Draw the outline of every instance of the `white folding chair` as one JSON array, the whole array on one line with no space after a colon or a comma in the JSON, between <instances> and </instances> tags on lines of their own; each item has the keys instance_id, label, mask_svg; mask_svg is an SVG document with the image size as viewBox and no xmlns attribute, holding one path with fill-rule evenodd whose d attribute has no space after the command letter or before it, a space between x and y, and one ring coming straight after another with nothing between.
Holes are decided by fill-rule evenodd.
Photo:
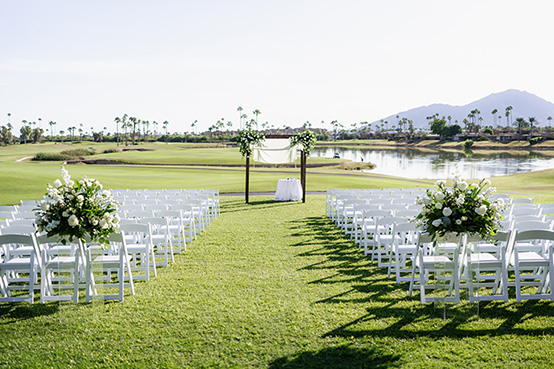
<instances>
[{"instance_id":1,"label":"white folding chair","mask_svg":"<svg viewBox=\"0 0 554 369\"><path fill-rule=\"evenodd\" d=\"M421 233L418 239L416 255L412 263L412 270L408 294L411 298L414 288L419 288L420 292L420 299L422 304L429 302L453 302L459 305L460 299L459 288L460 282L459 278L460 274L459 261L460 253L464 253L462 249L465 245L462 235L447 234L439 243L426 233ZM425 290L439 290L442 295L428 296ZM441 250L441 241L445 241L448 245L449 250L446 252ZM430 255L427 252L431 243L434 253ZM457 245L453 251L449 246L453 243ZM419 277L416 283L416 273Z\"/></svg>"},{"instance_id":2,"label":"white folding chair","mask_svg":"<svg viewBox=\"0 0 554 369\"><path fill-rule=\"evenodd\" d=\"M72 301L77 303L79 298L80 276L81 266L84 261L84 255L80 253L75 244L71 244L63 245L58 237L49 237L46 235L37 236L37 240L42 249L42 253L40 299L41 304L47 301ZM63 294L63 290L74 290L72 295Z\"/></svg>"},{"instance_id":3,"label":"white folding chair","mask_svg":"<svg viewBox=\"0 0 554 369\"><path fill-rule=\"evenodd\" d=\"M170 233L168 220L164 218L151 217L153 218L145 218L141 219L141 222L150 224L151 229L152 243L154 247L156 259L157 257L156 265L165 267L169 265L169 261L174 262L174 258L172 238Z\"/></svg>"},{"instance_id":4,"label":"white folding chair","mask_svg":"<svg viewBox=\"0 0 554 369\"><path fill-rule=\"evenodd\" d=\"M395 235L392 246L390 249L388 269L387 277L389 278L393 269L396 277L396 283L399 283L403 281L410 281L410 276L406 277L402 276L402 273L410 273L412 269L407 267L407 261L412 259L416 254L419 231L415 222L404 222L402 223L397 223L393 229L393 234Z\"/></svg>"},{"instance_id":5,"label":"white folding chair","mask_svg":"<svg viewBox=\"0 0 554 369\"><path fill-rule=\"evenodd\" d=\"M514 270L515 276L516 299L518 303L525 299L549 299L554 300L554 294L551 287L554 286L553 259L554 235L554 231L550 230L536 230L520 231L516 230L516 235L512 238L513 242L508 246L507 257ZM523 252L518 245L522 241L525 245L534 244L536 247L533 251L527 246ZM536 293L523 293L523 287L537 287Z\"/></svg>"},{"instance_id":6,"label":"white folding chair","mask_svg":"<svg viewBox=\"0 0 554 369\"><path fill-rule=\"evenodd\" d=\"M471 247L468 248L469 252L465 258L461 260L462 266L464 269L462 273L463 277L467 283L470 304L477 301L486 301L499 300L508 301L508 272L506 254L506 249L515 233L509 231L507 232L499 232L495 235L491 235L489 240L483 240L479 238L472 240ZM489 289L491 293L485 294L480 292L484 289Z\"/></svg>"},{"instance_id":7,"label":"white folding chair","mask_svg":"<svg viewBox=\"0 0 554 369\"><path fill-rule=\"evenodd\" d=\"M37 281L37 274L41 266L40 259L41 251L35 235L32 233L27 235L17 234L8 234L0 235L0 246L3 250L3 255L0 259L0 291L2 295L0 302L27 302L31 304L34 302L34 292ZM29 256L13 256L18 248L31 248L32 250ZM13 291L28 291L27 295L12 294Z\"/></svg>"},{"instance_id":8,"label":"white folding chair","mask_svg":"<svg viewBox=\"0 0 554 369\"><path fill-rule=\"evenodd\" d=\"M122 233L111 233L108 237L109 245L109 249L112 253L111 255L103 254L97 256L93 255L92 248L87 248L86 277L86 301L89 302L95 299L100 299L104 300L115 299L120 301L124 301L124 292L125 288L129 288L132 295L135 295L135 291L132 272L124 234ZM113 294L98 294L96 290L100 288L113 289L117 289L119 293ZM111 274L113 270L117 270L117 280L113 282ZM99 281L103 283L96 283Z\"/></svg>"},{"instance_id":9,"label":"white folding chair","mask_svg":"<svg viewBox=\"0 0 554 369\"><path fill-rule=\"evenodd\" d=\"M135 223L131 224L120 224L119 229L125 236L127 252L129 256L129 261L133 275L133 280L150 280L150 270L151 268L155 276L157 276L155 257L150 224L146 223ZM144 274L138 272L144 272Z\"/></svg>"}]
</instances>

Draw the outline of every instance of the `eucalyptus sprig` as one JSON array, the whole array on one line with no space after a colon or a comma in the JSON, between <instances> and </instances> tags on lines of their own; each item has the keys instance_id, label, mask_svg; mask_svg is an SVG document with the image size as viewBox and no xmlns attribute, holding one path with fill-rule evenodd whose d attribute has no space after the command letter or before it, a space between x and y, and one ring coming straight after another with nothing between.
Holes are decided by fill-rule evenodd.
<instances>
[{"instance_id":1,"label":"eucalyptus sprig","mask_svg":"<svg viewBox=\"0 0 554 369\"><path fill-rule=\"evenodd\" d=\"M295 145L302 144L302 149L305 153L308 157L314 147L315 146L316 138L315 133L310 130L305 130L307 131L300 132L290 137L290 143L292 147L297 146Z\"/></svg>"}]
</instances>

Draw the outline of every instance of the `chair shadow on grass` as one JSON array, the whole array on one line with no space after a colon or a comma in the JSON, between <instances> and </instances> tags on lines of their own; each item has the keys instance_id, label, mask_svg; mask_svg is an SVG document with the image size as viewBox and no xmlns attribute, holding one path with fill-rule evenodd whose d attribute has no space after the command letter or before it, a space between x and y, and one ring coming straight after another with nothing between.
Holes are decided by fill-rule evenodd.
<instances>
[{"instance_id":1,"label":"chair shadow on grass","mask_svg":"<svg viewBox=\"0 0 554 369\"><path fill-rule=\"evenodd\" d=\"M540 322L547 318L554 318L553 304L548 300L530 301L516 304L513 293L508 303L502 301L482 302L473 305L466 301L458 305L452 304L420 304L419 291L415 291L412 297L408 297L409 282L397 284L393 277L388 280L386 268L379 268L345 235L326 217L322 215L302 219L291 223L292 235L298 237L301 241L292 245L303 250L296 255L300 257L311 258L319 256L324 258L308 264L300 270L329 270L330 275L308 282L315 284L345 284L345 291L314 302L314 304L360 304L366 312L354 320L333 329L323 335L325 337L378 337L415 338L424 336L461 338L488 335L515 335L537 336L554 334L554 326L536 323L526 324L533 319Z\"/></svg>"},{"instance_id":2,"label":"chair shadow on grass","mask_svg":"<svg viewBox=\"0 0 554 369\"><path fill-rule=\"evenodd\" d=\"M0 304L0 316L3 320L2 324L8 324L16 321L30 319L40 316L45 316L54 314L59 312L60 307L59 303L53 304L39 304L18 303L14 304Z\"/></svg>"},{"instance_id":3,"label":"chair shadow on grass","mask_svg":"<svg viewBox=\"0 0 554 369\"><path fill-rule=\"evenodd\" d=\"M274 360L269 366L270 369L314 368L338 369L343 368L347 369L354 368L387 368L397 366L400 356L381 353L377 350L373 349L357 348L346 346L339 346L337 347L327 347L319 351L314 351L303 352L291 358L285 357Z\"/></svg>"}]
</instances>

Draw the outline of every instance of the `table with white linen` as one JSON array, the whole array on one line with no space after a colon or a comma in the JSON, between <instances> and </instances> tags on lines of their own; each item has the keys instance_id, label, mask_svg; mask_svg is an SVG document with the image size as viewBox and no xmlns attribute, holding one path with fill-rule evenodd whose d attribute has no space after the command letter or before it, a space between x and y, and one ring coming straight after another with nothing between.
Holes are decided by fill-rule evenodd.
<instances>
[{"instance_id":1,"label":"table with white linen","mask_svg":"<svg viewBox=\"0 0 554 369\"><path fill-rule=\"evenodd\" d=\"M298 201L302 200L302 189L301 184L299 180L295 178L289 178L283 179L278 180L278 182L274 201Z\"/></svg>"}]
</instances>

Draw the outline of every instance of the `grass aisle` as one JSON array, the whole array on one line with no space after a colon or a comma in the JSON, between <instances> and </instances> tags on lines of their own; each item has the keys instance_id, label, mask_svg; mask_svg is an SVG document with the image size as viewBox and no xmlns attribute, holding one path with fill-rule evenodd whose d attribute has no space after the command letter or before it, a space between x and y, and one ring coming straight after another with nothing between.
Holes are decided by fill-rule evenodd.
<instances>
[{"instance_id":1,"label":"grass aisle","mask_svg":"<svg viewBox=\"0 0 554 369\"><path fill-rule=\"evenodd\" d=\"M325 217L324 196L310 196L307 203L274 203L270 197L257 197L247 206L242 198L222 197L222 215L169 268L159 268L157 279L136 284L137 296L126 298L124 303L89 304L51 303L45 305L0 304L0 366L5 367L149 367L328 368L431 367L549 367L554 363L553 346L554 310L552 304L545 301L516 304L513 299L508 303L496 302L479 305L479 319L476 306L465 304L447 308L446 312L431 305L421 306L417 297L407 299L407 286L388 281L384 272L373 265Z\"/></svg>"}]
</instances>

